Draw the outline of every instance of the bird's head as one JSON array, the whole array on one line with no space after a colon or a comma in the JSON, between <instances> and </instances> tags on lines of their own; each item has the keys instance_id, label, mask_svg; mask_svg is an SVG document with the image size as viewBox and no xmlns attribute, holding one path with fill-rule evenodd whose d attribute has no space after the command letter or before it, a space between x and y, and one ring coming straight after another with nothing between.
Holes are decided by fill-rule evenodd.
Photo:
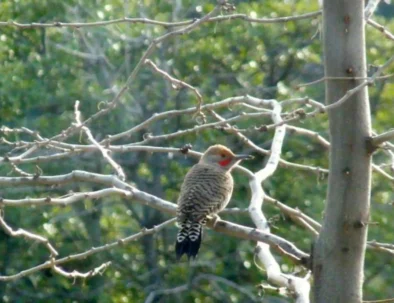
<instances>
[{"instance_id":1,"label":"bird's head","mask_svg":"<svg viewBox=\"0 0 394 303\"><path fill-rule=\"evenodd\" d=\"M253 158L252 156L243 154L236 155L228 148L222 145L213 145L207 149L200 160L200 163L209 164L214 165L221 168L225 170L229 170L232 168L242 160L245 159L249 159Z\"/></svg>"}]
</instances>

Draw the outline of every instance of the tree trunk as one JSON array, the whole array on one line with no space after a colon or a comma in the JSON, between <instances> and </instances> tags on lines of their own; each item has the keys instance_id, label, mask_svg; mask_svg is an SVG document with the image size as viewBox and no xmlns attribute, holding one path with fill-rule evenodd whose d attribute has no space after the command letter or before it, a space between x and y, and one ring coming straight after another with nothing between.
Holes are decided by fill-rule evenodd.
<instances>
[{"instance_id":1,"label":"tree trunk","mask_svg":"<svg viewBox=\"0 0 394 303\"><path fill-rule=\"evenodd\" d=\"M369 216L371 167L371 158L366 149L366 139L371 133L369 104L367 88L364 87L340 106L329 110L331 148L330 153L330 168L327 201L325 209L323 226L319 237L314 247L313 257L314 289L315 302L356 303L362 302L363 267ZM323 26L325 77L366 77L365 37L363 11L365 1L347 0L325 0L323 11ZM345 95L347 91L361 84L364 80L326 80L326 104L331 104Z\"/></svg>"}]
</instances>

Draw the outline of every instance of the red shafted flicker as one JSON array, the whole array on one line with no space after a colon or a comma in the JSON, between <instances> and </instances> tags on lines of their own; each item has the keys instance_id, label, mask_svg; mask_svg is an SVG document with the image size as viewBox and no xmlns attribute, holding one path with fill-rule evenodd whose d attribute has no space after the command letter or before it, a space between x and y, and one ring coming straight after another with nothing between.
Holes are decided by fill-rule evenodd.
<instances>
[{"instance_id":1,"label":"red shafted flicker","mask_svg":"<svg viewBox=\"0 0 394 303\"><path fill-rule=\"evenodd\" d=\"M251 157L248 155L236 155L229 149L222 145L215 145L208 148L201 158L198 164L194 165L187 174L181 187L180 195L178 199L177 220L179 227L175 246L176 256L178 261L185 253L189 259L191 257L195 258L198 253L200 247L202 235L202 228L206 223L207 219L214 216L226 207L231 197L233 189L233 179L231 175L231 170L242 160Z\"/></svg>"}]
</instances>

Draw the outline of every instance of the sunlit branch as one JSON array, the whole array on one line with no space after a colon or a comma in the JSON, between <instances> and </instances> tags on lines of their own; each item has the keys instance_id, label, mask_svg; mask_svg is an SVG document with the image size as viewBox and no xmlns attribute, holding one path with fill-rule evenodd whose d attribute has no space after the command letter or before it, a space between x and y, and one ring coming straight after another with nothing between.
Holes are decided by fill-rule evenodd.
<instances>
[{"instance_id":1,"label":"sunlit branch","mask_svg":"<svg viewBox=\"0 0 394 303\"><path fill-rule=\"evenodd\" d=\"M394 298L389 298L391 299L374 300L368 300L366 301L364 300L361 302L366 303L394 303Z\"/></svg>"},{"instance_id":2,"label":"sunlit branch","mask_svg":"<svg viewBox=\"0 0 394 303\"><path fill-rule=\"evenodd\" d=\"M69 137L77 132L82 127L87 125L93 121L99 118L113 110L118 104L121 98L130 87L133 81L142 67L143 63L153 52L159 44L168 39L174 36L181 35L185 34L190 32L206 21L220 10L221 6L220 4L209 13L202 18L183 28L171 31L153 40L140 59L134 68L123 86L113 99L109 102L101 104L101 109L82 122L79 126L73 125L62 131L60 134L54 136L48 140L48 144L51 140L55 140L64 141ZM19 158L24 158L37 150L37 146L32 146L25 152Z\"/></svg>"},{"instance_id":3,"label":"sunlit branch","mask_svg":"<svg viewBox=\"0 0 394 303\"><path fill-rule=\"evenodd\" d=\"M273 198L266 195L265 194L264 199L264 200L280 209L282 213L288 216L294 221L314 234L317 235L321 228L321 224L316 221L302 212L301 210L293 208Z\"/></svg>"},{"instance_id":4,"label":"sunlit branch","mask_svg":"<svg viewBox=\"0 0 394 303\"><path fill-rule=\"evenodd\" d=\"M364 17L367 22L369 19L374 13L377 7L381 0L369 0L367 6L365 8L364 13Z\"/></svg>"},{"instance_id":5,"label":"sunlit branch","mask_svg":"<svg viewBox=\"0 0 394 303\"><path fill-rule=\"evenodd\" d=\"M17 229L19 230L14 231L11 227L7 225L3 218L4 214L0 214L0 225L6 233L12 237L21 237L34 241L38 242L42 244L47 248L50 253L50 257L55 257L59 254L58 253L48 240L48 239L44 237L25 230L20 228Z\"/></svg>"},{"instance_id":6,"label":"sunlit branch","mask_svg":"<svg viewBox=\"0 0 394 303\"><path fill-rule=\"evenodd\" d=\"M269 155L270 151L265 150L257 145L250 139L242 133L241 133L239 129L232 128L228 123L224 125L226 131L233 133L247 146L251 148L260 154L265 155ZM322 168L304 165L290 162L280 158L279 163L281 167L298 169L320 174L327 174L328 170ZM293 102L309 102L307 97L295 100L290 100L282 101L281 104ZM222 121L226 120L214 111L212 109L210 112L217 120ZM257 105L261 106L265 103L260 102L259 99L250 96L246 96L250 99L256 101ZM277 100L263 100L268 103L264 105Z\"/></svg>"},{"instance_id":7,"label":"sunlit branch","mask_svg":"<svg viewBox=\"0 0 394 303\"><path fill-rule=\"evenodd\" d=\"M262 187L262 183L272 175L277 169L279 162L283 143L286 131L286 124L276 128L268 161L264 168L256 172L250 180L250 186L252 195L249 207L249 213L251 218L258 229L270 234L270 230L269 225L262 211L262 206L264 199L265 193ZM268 281L277 285L286 287L297 294L297 302L309 302L310 283L305 279L288 274L283 274L279 265L270 251L270 246L265 243L257 242L256 253L261 263L263 264L268 276ZM274 123L278 123L282 121L281 114L282 107L280 103L273 100L269 101L273 109L272 116Z\"/></svg>"},{"instance_id":8,"label":"sunlit branch","mask_svg":"<svg viewBox=\"0 0 394 303\"><path fill-rule=\"evenodd\" d=\"M77 260L81 260L87 257L100 252L107 251L115 247L124 245L130 242L135 241L146 235L150 235L157 232L161 230L168 225L173 223L176 219L170 219L150 229L143 229L138 233L98 247L94 247L82 253L74 254L58 259L53 259L45 262L39 265L22 271L16 274L7 276L0 276L0 281L10 281L18 279L42 270L48 268L52 268L59 265ZM61 271L57 266L57 272L63 274L68 277L81 277L86 278L86 276L89 272L85 274L68 273ZM94 270L90 271L91 274L95 273L96 274L107 267L110 262L108 262L103 264Z\"/></svg>"},{"instance_id":9,"label":"sunlit branch","mask_svg":"<svg viewBox=\"0 0 394 303\"><path fill-rule=\"evenodd\" d=\"M299 88L313 85L321 83L325 81L332 80L339 80L337 81L344 80L367 80L370 78L368 77L322 77L322 78L309 82L296 85L295 88L295 89L299 89ZM375 80L385 80L390 78L394 76L394 74L390 74L388 75L380 76L375 78Z\"/></svg>"},{"instance_id":10,"label":"sunlit branch","mask_svg":"<svg viewBox=\"0 0 394 303\"><path fill-rule=\"evenodd\" d=\"M192 128L183 130L179 130L173 133L166 134L160 135L156 135L147 134L143 141L132 143L129 145L142 145L146 144L150 142L156 142L160 140L167 140L193 133L203 130L208 129L212 129L216 127L221 126L225 124L247 119L250 118L256 118L269 115L268 113L264 112L259 112L255 113L240 113L242 114L227 119L222 121L203 124L201 125L195 126Z\"/></svg>"},{"instance_id":11,"label":"sunlit branch","mask_svg":"<svg viewBox=\"0 0 394 303\"><path fill-rule=\"evenodd\" d=\"M165 77L165 78L171 82L172 86L174 89L178 89L182 87L185 87L193 91L193 92L196 96L198 101L198 105L196 107L196 112L200 114L202 103L203 105L203 100L202 96L198 90L196 88L185 82L177 79L171 76L167 73L161 69L150 60L148 59L144 61L146 62L144 63L152 67L154 71Z\"/></svg>"},{"instance_id":12,"label":"sunlit branch","mask_svg":"<svg viewBox=\"0 0 394 303\"><path fill-rule=\"evenodd\" d=\"M178 22L166 22L154 20L146 18L133 18L125 17L122 18L104 21L86 22L62 22L40 23L36 22L28 23L21 23L14 21L0 21L0 27L15 27L21 29L44 28L75 28L94 27L109 26L109 25L126 23L135 24L145 24L162 26L167 28L170 27L176 27L193 25L202 19L187 20ZM251 23L264 23L268 24L273 23L282 23L307 19L315 18L321 15L321 11L317 11L300 15L271 18L253 18L245 14L234 14L212 17L208 18L207 22L221 22L231 20L242 20Z\"/></svg>"},{"instance_id":13,"label":"sunlit branch","mask_svg":"<svg viewBox=\"0 0 394 303\"><path fill-rule=\"evenodd\" d=\"M111 262L105 262L99 266L85 273L84 273L74 270L72 272L68 272L59 267L60 266L54 265L52 267L53 271L58 274L67 278L77 279L78 278L86 279L97 275L101 275L104 273L105 269L109 267L111 264Z\"/></svg>"},{"instance_id":14,"label":"sunlit branch","mask_svg":"<svg viewBox=\"0 0 394 303\"><path fill-rule=\"evenodd\" d=\"M96 141L91 132L89 128L85 126L80 126L82 125L81 118L81 114L79 108L79 101L76 101L75 104L74 111L76 123L77 127L81 127L81 130L85 133L87 137L89 142L96 146L99 151L100 151L103 157L113 168L121 180L125 180L125 175L121 166L117 163L111 158L107 149L102 146Z\"/></svg>"},{"instance_id":15,"label":"sunlit branch","mask_svg":"<svg viewBox=\"0 0 394 303\"><path fill-rule=\"evenodd\" d=\"M62 184L79 181L89 182L114 186L120 189L127 190L131 192L128 198L138 201L143 204L173 215L176 213L176 205L147 193L139 190L122 181L115 176L104 175L79 171L75 171L65 175L52 176L24 177L0 177L0 184L4 184L4 181L15 186L24 184L47 185ZM254 229L244 226L221 220L213 227L214 230L238 237L251 240L260 241L274 245L278 245L284 249L284 250L300 259L307 258L308 255L295 248L293 244L283 239L273 235L257 231ZM241 171L248 171L244 167Z\"/></svg>"},{"instance_id":16,"label":"sunlit branch","mask_svg":"<svg viewBox=\"0 0 394 303\"><path fill-rule=\"evenodd\" d=\"M33 176L33 174L28 173L21 169L15 164L13 162L9 162L9 164L10 164L12 168L12 172L16 172L18 175L23 176Z\"/></svg>"},{"instance_id":17,"label":"sunlit branch","mask_svg":"<svg viewBox=\"0 0 394 303\"><path fill-rule=\"evenodd\" d=\"M373 136L371 139L371 144L375 147L377 147L385 142L389 141L394 139L394 129L392 129L388 131L379 135Z\"/></svg>"},{"instance_id":18,"label":"sunlit branch","mask_svg":"<svg viewBox=\"0 0 394 303\"><path fill-rule=\"evenodd\" d=\"M324 147L324 148L329 149L330 145L330 143L323 137L317 132L309 130L309 129L302 128L291 125L287 125L287 129L289 134L295 133L297 134L306 136L310 138L314 139Z\"/></svg>"},{"instance_id":19,"label":"sunlit branch","mask_svg":"<svg viewBox=\"0 0 394 303\"><path fill-rule=\"evenodd\" d=\"M381 32L382 32L385 37L393 41L394 41L394 34L387 30L388 29L375 21L371 19L368 19L368 24L377 29Z\"/></svg>"},{"instance_id":20,"label":"sunlit branch","mask_svg":"<svg viewBox=\"0 0 394 303\"><path fill-rule=\"evenodd\" d=\"M167 119L187 114L192 114L197 111L197 107L186 108L188 109L178 110L172 110L160 113L156 113L141 123L135 126L128 130L114 135L110 135L104 140L100 144L111 142L118 140L122 138L128 138L133 134L144 129L146 129L155 122L161 120ZM238 96L229 98L210 104L206 104L201 107L201 111L210 110L220 108L233 106L234 105L246 103L251 104L256 104L250 98L249 96Z\"/></svg>"},{"instance_id":21,"label":"sunlit branch","mask_svg":"<svg viewBox=\"0 0 394 303\"><path fill-rule=\"evenodd\" d=\"M370 81L369 80L361 83L352 89L348 90L343 97L342 97L338 100L332 103L331 103L325 107L326 111L331 110L339 107L352 97L352 96L360 91L365 87L370 84Z\"/></svg>"},{"instance_id":22,"label":"sunlit branch","mask_svg":"<svg viewBox=\"0 0 394 303\"><path fill-rule=\"evenodd\" d=\"M64 206L81 201L88 199L95 199L104 198L109 196L118 195L122 197L127 198L132 196L131 192L129 191L117 188L107 188L99 190L88 192L69 193L65 196L57 197L33 198L28 197L21 199L12 199L0 198L0 205L5 205L17 207L20 207L28 205L37 205L35 206L44 205L59 205Z\"/></svg>"},{"instance_id":23,"label":"sunlit branch","mask_svg":"<svg viewBox=\"0 0 394 303\"><path fill-rule=\"evenodd\" d=\"M325 112L332 110L339 107L352 97L352 96L360 91L365 87L369 85L371 85L380 77L383 72L394 60L394 56L393 56L388 60L384 63L384 64L380 66L372 76L367 78L355 87L347 91L340 99L333 102L327 105L323 108ZM331 81L337 80L338 79L331 80L328 78L324 80ZM275 123L274 125L269 127L276 127ZM286 123L290 122L291 121L287 121Z\"/></svg>"},{"instance_id":24,"label":"sunlit branch","mask_svg":"<svg viewBox=\"0 0 394 303\"><path fill-rule=\"evenodd\" d=\"M367 248L374 250L375 250L388 253L392 255L394 255L394 244L385 243L381 243L374 241L368 241L367 244Z\"/></svg>"}]
</instances>

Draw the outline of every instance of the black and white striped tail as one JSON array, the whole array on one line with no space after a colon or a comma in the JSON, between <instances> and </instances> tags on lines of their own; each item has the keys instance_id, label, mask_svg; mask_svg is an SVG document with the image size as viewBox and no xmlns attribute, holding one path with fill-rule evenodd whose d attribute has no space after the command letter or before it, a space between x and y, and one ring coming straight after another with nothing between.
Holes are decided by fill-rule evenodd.
<instances>
[{"instance_id":1,"label":"black and white striped tail","mask_svg":"<svg viewBox=\"0 0 394 303\"><path fill-rule=\"evenodd\" d=\"M202 224L199 222L193 222L189 220L184 221L186 222L181 223L180 229L177 235L176 243L175 248L177 261L181 258L183 254L187 254L188 260L190 257L195 258L197 255L201 244L202 234Z\"/></svg>"}]
</instances>

